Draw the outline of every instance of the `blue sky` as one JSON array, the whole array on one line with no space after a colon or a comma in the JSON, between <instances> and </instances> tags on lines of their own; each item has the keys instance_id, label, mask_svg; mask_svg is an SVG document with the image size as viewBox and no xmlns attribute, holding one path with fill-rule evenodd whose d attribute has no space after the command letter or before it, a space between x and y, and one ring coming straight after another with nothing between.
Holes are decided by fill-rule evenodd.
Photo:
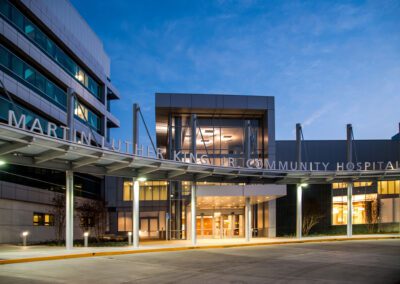
<instances>
[{"instance_id":1,"label":"blue sky","mask_svg":"<svg viewBox=\"0 0 400 284\"><path fill-rule=\"evenodd\" d=\"M303 123L304 139L345 139L345 124L353 123L355 139L368 139L389 138L396 133L400 119L400 1L255 1L251 0L235 1L224 0L212 1L130 1L72 0L73 4L103 41L111 60L111 79L121 94L121 100L113 103L112 110L121 121L121 128L112 132L114 138L131 139L131 111L133 102L139 102L149 126L154 133L154 92L221 93L247 95L275 95L276 113L276 139L294 139L295 122ZM148 143L143 127L141 133L141 142Z\"/></svg>"}]
</instances>

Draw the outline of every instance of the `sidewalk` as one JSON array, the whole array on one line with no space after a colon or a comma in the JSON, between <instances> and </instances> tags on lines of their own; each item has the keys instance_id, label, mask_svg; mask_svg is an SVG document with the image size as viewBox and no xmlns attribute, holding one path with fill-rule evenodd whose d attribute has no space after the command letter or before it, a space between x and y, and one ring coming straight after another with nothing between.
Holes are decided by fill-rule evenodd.
<instances>
[{"instance_id":1,"label":"sidewalk","mask_svg":"<svg viewBox=\"0 0 400 284\"><path fill-rule=\"evenodd\" d=\"M253 238L250 242L246 242L244 238L232 239L199 239L196 246L192 245L190 240L154 241L141 242L139 248L133 248L128 246L114 247L76 247L68 251L64 247L42 246L29 246L25 247L12 245L0 245L0 264L6 264L26 262L53 260L61 259L87 257L116 255L158 252L178 251L196 249L226 248L233 247L240 247L264 245L275 245L295 243L321 242L359 240L388 239L400 239L400 234L379 234L375 235L356 235L351 238L345 236L305 237L301 239L293 238Z\"/></svg>"}]
</instances>

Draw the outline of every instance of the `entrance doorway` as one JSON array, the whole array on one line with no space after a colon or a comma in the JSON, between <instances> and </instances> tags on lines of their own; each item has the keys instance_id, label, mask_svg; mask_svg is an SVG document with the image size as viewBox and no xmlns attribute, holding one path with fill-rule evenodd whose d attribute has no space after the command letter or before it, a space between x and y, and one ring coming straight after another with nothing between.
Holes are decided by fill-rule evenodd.
<instances>
[{"instance_id":1,"label":"entrance doorway","mask_svg":"<svg viewBox=\"0 0 400 284\"><path fill-rule=\"evenodd\" d=\"M140 236L144 238L155 239L159 238L159 229L158 231L159 225L159 219L156 217L141 217L140 220Z\"/></svg>"},{"instance_id":2,"label":"entrance doorway","mask_svg":"<svg viewBox=\"0 0 400 284\"><path fill-rule=\"evenodd\" d=\"M225 238L244 237L244 219L243 214L221 214L221 212L216 212L212 215L206 215L202 214L196 217L197 234L199 238L217 238L221 239Z\"/></svg>"}]
</instances>

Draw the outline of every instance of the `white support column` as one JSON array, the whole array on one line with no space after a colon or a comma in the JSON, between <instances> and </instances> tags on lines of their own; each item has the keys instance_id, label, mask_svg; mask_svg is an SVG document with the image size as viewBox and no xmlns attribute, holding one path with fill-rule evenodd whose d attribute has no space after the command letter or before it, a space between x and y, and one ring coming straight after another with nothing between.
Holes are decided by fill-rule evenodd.
<instances>
[{"instance_id":1,"label":"white support column","mask_svg":"<svg viewBox=\"0 0 400 284\"><path fill-rule=\"evenodd\" d=\"M252 221L251 214L251 208L250 197L246 197L245 204L245 236L246 242L249 242L251 238L251 219Z\"/></svg>"},{"instance_id":2,"label":"white support column","mask_svg":"<svg viewBox=\"0 0 400 284\"><path fill-rule=\"evenodd\" d=\"M73 171L72 171L67 170L66 173L66 216L65 214L66 222L66 230L65 235L66 249L69 249L68 250L73 248L73 240L74 234L73 230L74 208L74 182Z\"/></svg>"},{"instance_id":3,"label":"white support column","mask_svg":"<svg viewBox=\"0 0 400 284\"><path fill-rule=\"evenodd\" d=\"M353 209L352 198L353 186L352 182L348 182L350 183L347 183L347 213L347 236L348 238L352 237L352 221Z\"/></svg>"},{"instance_id":4,"label":"white support column","mask_svg":"<svg viewBox=\"0 0 400 284\"><path fill-rule=\"evenodd\" d=\"M201 224L200 222L201 228L200 227L201 235L202 239L204 236L204 217L202 213L201 218Z\"/></svg>"},{"instance_id":5,"label":"white support column","mask_svg":"<svg viewBox=\"0 0 400 284\"><path fill-rule=\"evenodd\" d=\"M139 181L133 179L132 206L132 215L133 233L132 231L133 239L133 247L138 249L139 245L139 195Z\"/></svg>"},{"instance_id":6,"label":"white support column","mask_svg":"<svg viewBox=\"0 0 400 284\"><path fill-rule=\"evenodd\" d=\"M196 186L197 188L196 182L192 182L191 191L191 235L192 245L196 246L195 245L197 244L197 240L196 215Z\"/></svg>"},{"instance_id":7,"label":"white support column","mask_svg":"<svg viewBox=\"0 0 400 284\"><path fill-rule=\"evenodd\" d=\"M302 186L299 184L297 184L297 188L296 209L296 237L300 239L301 237L302 239Z\"/></svg>"}]
</instances>

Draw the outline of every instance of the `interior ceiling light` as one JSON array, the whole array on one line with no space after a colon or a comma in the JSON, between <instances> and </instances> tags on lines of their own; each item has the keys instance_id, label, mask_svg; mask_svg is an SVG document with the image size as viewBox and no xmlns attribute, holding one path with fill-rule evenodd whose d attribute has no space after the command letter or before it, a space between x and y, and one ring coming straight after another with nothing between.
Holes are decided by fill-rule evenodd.
<instances>
[{"instance_id":1,"label":"interior ceiling light","mask_svg":"<svg viewBox=\"0 0 400 284\"><path fill-rule=\"evenodd\" d=\"M228 141L232 140L232 135L223 135L222 139L226 141Z\"/></svg>"}]
</instances>

